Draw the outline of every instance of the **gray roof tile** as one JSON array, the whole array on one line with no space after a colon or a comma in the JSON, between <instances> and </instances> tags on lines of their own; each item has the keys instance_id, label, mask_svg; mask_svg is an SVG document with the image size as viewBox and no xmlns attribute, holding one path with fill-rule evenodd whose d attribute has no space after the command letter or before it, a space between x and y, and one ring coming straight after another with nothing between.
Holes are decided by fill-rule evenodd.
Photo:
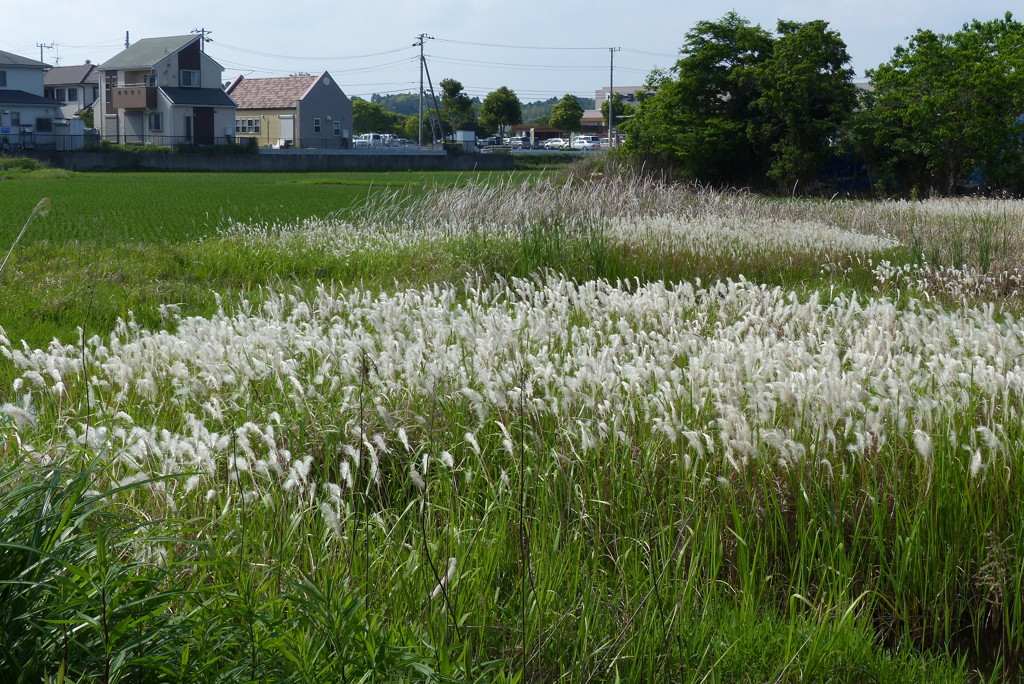
<instances>
[{"instance_id":1,"label":"gray roof tile","mask_svg":"<svg viewBox=\"0 0 1024 684\"><path fill-rule=\"evenodd\" d=\"M201 39L199 35L177 36L141 39L102 64L98 68L103 70L114 69L126 69L151 67L168 55L179 50L193 41Z\"/></svg>"}]
</instances>

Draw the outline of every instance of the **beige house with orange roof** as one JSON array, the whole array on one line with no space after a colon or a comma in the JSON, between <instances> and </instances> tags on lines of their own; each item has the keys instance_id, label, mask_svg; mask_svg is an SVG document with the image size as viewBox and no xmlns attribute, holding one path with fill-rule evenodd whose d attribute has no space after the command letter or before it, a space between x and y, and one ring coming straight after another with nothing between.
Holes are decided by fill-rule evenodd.
<instances>
[{"instance_id":1,"label":"beige house with orange roof","mask_svg":"<svg viewBox=\"0 0 1024 684\"><path fill-rule=\"evenodd\" d=\"M237 105L235 135L239 140L254 139L258 146L320 148L345 148L351 145L353 118L352 103L329 74L324 72L318 76L304 75L270 78L246 78L240 75L229 85L226 92Z\"/></svg>"}]
</instances>

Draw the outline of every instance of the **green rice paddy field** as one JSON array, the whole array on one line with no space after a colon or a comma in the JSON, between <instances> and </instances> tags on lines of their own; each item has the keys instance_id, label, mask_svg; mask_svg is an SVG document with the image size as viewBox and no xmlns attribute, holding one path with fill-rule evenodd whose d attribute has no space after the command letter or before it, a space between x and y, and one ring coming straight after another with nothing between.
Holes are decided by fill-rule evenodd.
<instances>
[{"instance_id":1,"label":"green rice paddy field","mask_svg":"<svg viewBox=\"0 0 1024 684\"><path fill-rule=\"evenodd\" d=\"M468 175L421 173L281 175L16 172L0 181L0 244L8 255L0 280L0 677L9 682L1019 682L1024 648L1024 381L1024 201L967 199L914 202L775 199L675 185L591 166L546 173Z\"/></svg>"}]
</instances>

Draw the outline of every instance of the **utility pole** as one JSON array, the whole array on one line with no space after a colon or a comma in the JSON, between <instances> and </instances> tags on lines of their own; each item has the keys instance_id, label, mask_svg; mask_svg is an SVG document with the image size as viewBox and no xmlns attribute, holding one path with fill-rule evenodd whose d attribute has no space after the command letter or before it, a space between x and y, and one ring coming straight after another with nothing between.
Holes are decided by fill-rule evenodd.
<instances>
[{"instance_id":1,"label":"utility pole","mask_svg":"<svg viewBox=\"0 0 1024 684\"><path fill-rule=\"evenodd\" d=\"M419 90L418 138L418 146L423 147L423 108L424 86L423 88L425 60L424 51L425 40L434 38L424 33L420 33L416 38L416 42L412 45L420 47L420 67Z\"/></svg>"},{"instance_id":2,"label":"utility pole","mask_svg":"<svg viewBox=\"0 0 1024 684\"><path fill-rule=\"evenodd\" d=\"M129 32L130 31L126 30L125 35L125 48L128 48L130 45L129 36Z\"/></svg>"},{"instance_id":3,"label":"utility pole","mask_svg":"<svg viewBox=\"0 0 1024 684\"><path fill-rule=\"evenodd\" d=\"M609 146L615 147L615 135L614 92L614 52L621 50L621 47L609 47L610 57L610 80L608 100L608 132Z\"/></svg>"},{"instance_id":4,"label":"utility pole","mask_svg":"<svg viewBox=\"0 0 1024 684\"><path fill-rule=\"evenodd\" d=\"M213 33L209 31L204 28L200 28L198 29L193 29L190 33L196 34L200 34L202 37L201 46L201 50L205 53L205 43L212 42L212 38L207 38L207 34Z\"/></svg>"},{"instance_id":5,"label":"utility pole","mask_svg":"<svg viewBox=\"0 0 1024 684\"><path fill-rule=\"evenodd\" d=\"M54 43L49 44L37 43L36 45L40 51L40 60L41 64L44 61L43 56L43 52L44 48L47 49L54 49Z\"/></svg>"}]
</instances>

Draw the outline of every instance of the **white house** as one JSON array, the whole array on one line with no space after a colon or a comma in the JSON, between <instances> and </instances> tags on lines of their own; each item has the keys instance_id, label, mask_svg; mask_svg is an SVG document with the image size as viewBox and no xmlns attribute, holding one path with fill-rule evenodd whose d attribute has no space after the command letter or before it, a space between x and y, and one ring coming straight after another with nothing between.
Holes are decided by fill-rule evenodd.
<instances>
[{"instance_id":1,"label":"white house","mask_svg":"<svg viewBox=\"0 0 1024 684\"><path fill-rule=\"evenodd\" d=\"M222 87L223 67L205 53L201 35L187 35L140 40L97 67L100 74L100 95L94 122L103 139L128 144L174 144L205 145L222 144L234 139L236 105Z\"/></svg>"},{"instance_id":2,"label":"white house","mask_svg":"<svg viewBox=\"0 0 1024 684\"><path fill-rule=\"evenodd\" d=\"M5 150L21 148L50 147L55 146L55 134L60 132L63 119L60 108L62 103L44 96L44 73L48 66L44 63L0 50L0 149Z\"/></svg>"},{"instance_id":3,"label":"white house","mask_svg":"<svg viewBox=\"0 0 1024 684\"><path fill-rule=\"evenodd\" d=\"M87 63L82 65L55 67L46 71L44 77L44 96L64 103L62 107L62 116L66 119L70 119L78 115L84 110L94 105L99 97L99 86L98 75L95 65Z\"/></svg>"}]
</instances>

